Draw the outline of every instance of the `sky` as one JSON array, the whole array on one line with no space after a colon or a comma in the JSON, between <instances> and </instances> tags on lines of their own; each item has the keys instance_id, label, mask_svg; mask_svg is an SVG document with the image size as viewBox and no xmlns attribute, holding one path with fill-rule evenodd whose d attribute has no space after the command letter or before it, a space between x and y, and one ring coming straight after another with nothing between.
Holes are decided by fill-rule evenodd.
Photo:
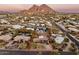
<instances>
[{"instance_id":1,"label":"sky","mask_svg":"<svg viewBox=\"0 0 79 59\"><path fill-rule=\"evenodd\" d=\"M79 4L47 4L47 5L56 11L60 12L71 13L79 13ZM18 11L28 9L34 5L32 4L0 4L0 11ZM36 4L39 5L41 4Z\"/></svg>"}]
</instances>

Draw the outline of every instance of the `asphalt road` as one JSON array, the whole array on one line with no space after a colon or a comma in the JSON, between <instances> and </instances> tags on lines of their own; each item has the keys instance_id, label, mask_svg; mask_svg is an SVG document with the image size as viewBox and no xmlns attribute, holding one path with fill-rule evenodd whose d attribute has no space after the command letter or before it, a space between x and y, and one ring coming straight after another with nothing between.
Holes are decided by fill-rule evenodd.
<instances>
[{"instance_id":1,"label":"asphalt road","mask_svg":"<svg viewBox=\"0 0 79 59\"><path fill-rule=\"evenodd\" d=\"M60 24L56 23L55 23L57 27L58 25L58 29L59 27L61 31L65 33L63 34L67 34L66 35L70 40L76 44L79 49L79 41L77 41L78 39L74 37L70 34L68 33L66 29L60 26ZM63 26L63 25L62 24L62 26Z\"/></svg>"},{"instance_id":2,"label":"asphalt road","mask_svg":"<svg viewBox=\"0 0 79 59\"><path fill-rule=\"evenodd\" d=\"M8 50L0 50L0 55L76 55L76 53L72 52L59 52L59 54L55 54L54 52L48 51L40 51L42 52L38 51L23 51L17 50L19 51L13 50L14 51Z\"/></svg>"}]
</instances>

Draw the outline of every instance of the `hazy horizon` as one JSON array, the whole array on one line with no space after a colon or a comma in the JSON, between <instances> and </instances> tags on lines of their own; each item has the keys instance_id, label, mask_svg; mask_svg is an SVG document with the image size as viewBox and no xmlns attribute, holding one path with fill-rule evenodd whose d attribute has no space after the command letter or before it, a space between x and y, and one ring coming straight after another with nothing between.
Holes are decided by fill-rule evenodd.
<instances>
[{"instance_id":1,"label":"hazy horizon","mask_svg":"<svg viewBox=\"0 0 79 59\"><path fill-rule=\"evenodd\" d=\"M47 5L56 11L60 12L71 13L79 13L79 4L45 4ZM23 10L28 9L34 5L32 4L0 4L0 11L8 11L13 12ZM38 5L42 5L40 4L35 4Z\"/></svg>"}]
</instances>

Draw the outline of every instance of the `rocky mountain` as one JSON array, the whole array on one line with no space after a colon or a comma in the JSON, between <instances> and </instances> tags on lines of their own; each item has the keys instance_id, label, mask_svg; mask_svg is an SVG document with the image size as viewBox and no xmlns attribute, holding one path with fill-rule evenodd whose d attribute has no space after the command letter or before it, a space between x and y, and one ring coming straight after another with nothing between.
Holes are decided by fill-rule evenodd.
<instances>
[{"instance_id":1,"label":"rocky mountain","mask_svg":"<svg viewBox=\"0 0 79 59\"><path fill-rule=\"evenodd\" d=\"M27 11L32 12L37 12L39 8L39 6L35 5L34 5Z\"/></svg>"},{"instance_id":2,"label":"rocky mountain","mask_svg":"<svg viewBox=\"0 0 79 59\"><path fill-rule=\"evenodd\" d=\"M27 10L22 11L23 13L32 14L41 14L41 13L45 14L52 13L56 13L56 11L51 8L47 5L45 4L43 4L39 6L35 5L32 6L32 7Z\"/></svg>"},{"instance_id":3,"label":"rocky mountain","mask_svg":"<svg viewBox=\"0 0 79 59\"><path fill-rule=\"evenodd\" d=\"M39 8L40 13L41 12L48 13L55 13L55 11L51 8L45 4L42 4Z\"/></svg>"}]
</instances>

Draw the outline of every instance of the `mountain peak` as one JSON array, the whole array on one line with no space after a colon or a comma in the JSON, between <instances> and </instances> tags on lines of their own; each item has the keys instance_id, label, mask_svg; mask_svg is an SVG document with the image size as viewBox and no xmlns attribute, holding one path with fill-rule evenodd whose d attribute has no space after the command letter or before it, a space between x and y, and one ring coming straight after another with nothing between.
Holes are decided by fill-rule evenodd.
<instances>
[{"instance_id":1,"label":"mountain peak","mask_svg":"<svg viewBox=\"0 0 79 59\"><path fill-rule=\"evenodd\" d=\"M35 10L39 8L40 7L34 4L29 10L30 11Z\"/></svg>"},{"instance_id":2,"label":"mountain peak","mask_svg":"<svg viewBox=\"0 0 79 59\"><path fill-rule=\"evenodd\" d=\"M43 5L40 5L39 9L41 12L48 13L55 13L55 11L47 5L45 4L41 4Z\"/></svg>"},{"instance_id":3,"label":"mountain peak","mask_svg":"<svg viewBox=\"0 0 79 59\"><path fill-rule=\"evenodd\" d=\"M34 4L32 7L38 7L38 6Z\"/></svg>"},{"instance_id":4,"label":"mountain peak","mask_svg":"<svg viewBox=\"0 0 79 59\"><path fill-rule=\"evenodd\" d=\"M39 6L45 7L49 7L45 4L43 4Z\"/></svg>"}]
</instances>

